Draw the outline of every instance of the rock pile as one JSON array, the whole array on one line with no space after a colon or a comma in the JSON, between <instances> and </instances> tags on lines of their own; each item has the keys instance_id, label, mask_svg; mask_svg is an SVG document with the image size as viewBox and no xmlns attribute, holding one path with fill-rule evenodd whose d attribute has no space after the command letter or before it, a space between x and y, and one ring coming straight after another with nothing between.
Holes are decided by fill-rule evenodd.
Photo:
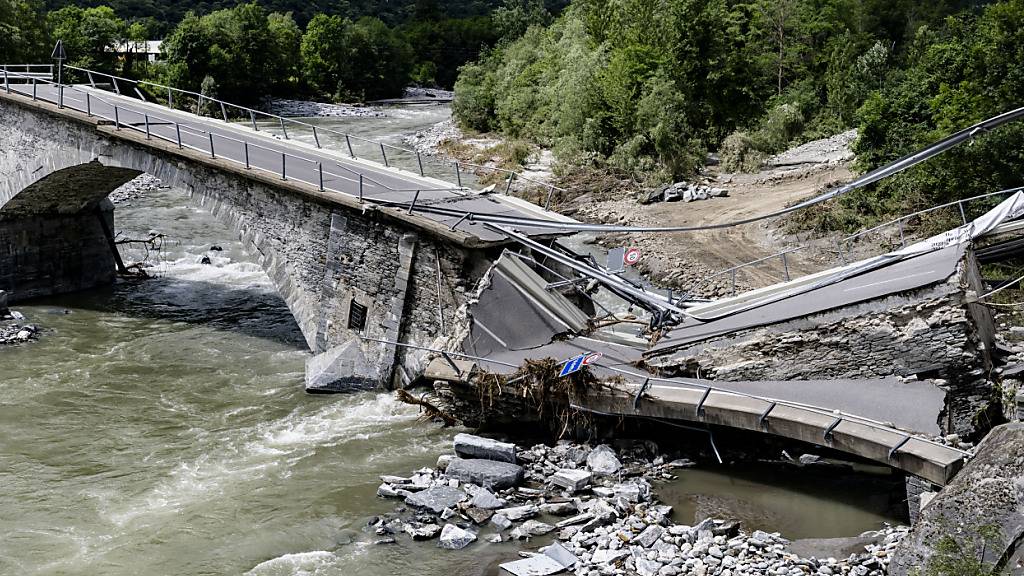
<instances>
[{"instance_id":1,"label":"rock pile","mask_svg":"<svg viewBox=\"0 0 1024 576\"><path fill-rule=\"evenodd\" d=\"M814 164L833 165L851 161L855 156L851 148L858 136L858 131L854 129L830 137L809 142L769 158L765 164L770 167L781 167Z\"/></svg>"},{"instance_id":2,"label":"rock pile","mask_svg":"<svg viewBox=\"0 0 1024 576\"><path fill-rule=\"evenodd\" d=\"M448 119L433 125L427 129L418 131L413 134L404 137L403 142L422 154L431 155L435 155L440 153L440 146L446 142L455 141L462 139L463 135L461 131L456 125L453 119Z\"/></svg>"},{"instance_id":3,"label":"rock pile","mask_svg":"<svg viewBox=\"0 0 1024 576\"><path fill-rule=\"evenodd\" d=\"M121 204L135 200L143 197L150 192L164 187L159 179L148 174L144 173L116 189L110 194L109 198L113 204Z\"/></svg>"},{"instance_id":4,"label":"rock pile","mask_svg":"<svg viewBox=\"0 0 1024 576\"><path fill-rule=\"evenodd\" d=\"M384 117L387 115L376 108L359 106L284 99L270 99L262 106L268 113L286 117Z\"/></svg>"},{"instance_id":5,"label":"rock pile","mask_svg":"<svg viewBox=\"0 0 1024 576\"><path fill-rule=\"evenodd\" d=\"M38 338L39 330L37 326L30 324L21 324L25 319L24 315L16 311L3 309L0 305L0 345L13 345L25 343L34 340Z\"/></svg>"},{"instance_id":6,"label":"rock pile","mask_svg":"<svg viewBox=\"0 0 1024 576\"><path fill-rule=\"evenodd\" d=\"M406 87L403 92L403 98L410 99L436 99L440 102L451 101L454 97L454 92L440 89L434 89L419 87Z\"/></svg>"},{"instance_id":7,"label":"rock pile","mask_svg":"<svg viewBox=\"0 0 1024 576\"><path fill-rule=\"evenodd\" d=\"M671 202L678 201L688 202L728 196L728 191L722 188L711 187L705 184L689 183L684 181L675 183L665 187L652 190L645 198L641 198L641 203L650 204L659 201Z\"/></svg>"},{"instance_id":8,"label":"rock pile","mask_svg":"<svg viewBox=\"0 0 1024 576\"><path fill-rule=\"evenodd\" d=\"M520 552L524 559L500 565L513 576L543 576L567 571L582 576L638 575L643 576L778 576L831 575L884 576L891 552L906 533L906 528L890 528L870 535L879 543L868 545L864 553L841 559L802 558L787 551L788 542L777 533L743 533L738 522L706 519L692 527L671 522L672 507L660 503L653 493L652 482L674 478L672 471L694 465L690 460L668 461L651 442L638 443L628 450L617 451L606 445L594 447L560 441L555 447L539 445L523 450L510 444L461 433L455 437L455 455L441 455L437 468L423 468L409 477L382 476L378 496L405 500L395 513L376 518L371 525L384 542L394 542L394 536L404 534L415 540L439 539L438 547L460 550L480 539L490 542L554 538L556 542L535 552Z\"/></svg>"}]
</instances>

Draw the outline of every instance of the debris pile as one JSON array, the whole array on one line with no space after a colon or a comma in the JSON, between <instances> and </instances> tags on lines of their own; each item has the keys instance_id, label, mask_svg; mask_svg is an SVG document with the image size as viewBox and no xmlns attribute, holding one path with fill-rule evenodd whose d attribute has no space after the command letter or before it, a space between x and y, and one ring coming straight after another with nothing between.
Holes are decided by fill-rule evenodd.
<instances>
[{"instance_id":1,"label":"debris pile","mask_svg":"<svg viewBox=\"0 0 1024 576\"><path fill-rule=\"evenodd\" d=\"M144 173L134 179L124 184L113 191L108 197L114 205L127 203L144 197L150 192L162 188L166 188L158 178Z\"/></svg>"},{"instance_id":2,"label":"debris pile","mask_svg":"<svg viewBox=\"0 0 1024 576\"><path fill-rule=\"evenodd\" d=\"M37 339L39 334L39 330L37 326L30 324L21 324L25 319L24 315L16 311L4 309L0 306L0 345L13 345L25 343Z\"/></svg>"},{"instance_id":3,"label":"debris pile","mask_svg":"<svg viewBox=\"0 0 1024 576\"><path fill-rule=\"evenodd\" d=\"M394 513L375 518L370 524L384 543L406 536L414 540L438 540L438 547L455 550L470 546L479 539L492 543L539 538L552 543L535 552L520 552L524 559L500 565L504 571L515 576L541 576L566 572L584 576L632 575L649 576L698 575L702 576L793 575L797 574L883 576L892 551L908 530L901 527L868 534L878 543L867 545L865 552L842 559L802 558L787 551L788 542L777 533L742 533L739 522L706 518L694 526L676 524L671 521L672 507L657 501L651 483L674 478L673 471L694 465L690 460L668 460L652 441L638 442L628 449L617 451L606 445L594 447L562 441L554 446L538 445L522 450L511 444L462 433L454 438L454 455L441 455L436 468L423 468L409 477L382 476L378 496L405 500Z\"/></svg>"},{"instance_id":4,"label":"debris pile","mask_svg":"<svg viewBox=\"0 0 1024 576\"><path fill-rule=\"evenodd\" d=\"M727 189L712 187L705 184L689 183L684 181L675 183L665 187L654 189L645 197L641 199L641 203L650 204L659 201L670 202L679 201L688 202L728 196Z\"/></svg>"},{"instance_id":5,"label":"debris pile","mask_svg":"<svg viewBox=\"0 0 1024 576\"><path fill-rule=\"evenodd\" d=\"M270 99L265 102L263 107L268 113L285 117L384 117L387 115L376 108L341 104L336 104L297 100L283 99Z\"/></svg>"},{"instance_id":6,"label":"debris pile","mask_svg":"<svg viewBox=\"0 0 1024 576\"><path fill-rule=\"evenodd\" d=\"M441 145L447 142L457 141L463 138L463 132L458 128L453 119L448 119L437 123L426 129L418 131L403 138L403 143L412 147L417 151L426 155L435 155L441 153Z\"/></svg>"}]
</instances>

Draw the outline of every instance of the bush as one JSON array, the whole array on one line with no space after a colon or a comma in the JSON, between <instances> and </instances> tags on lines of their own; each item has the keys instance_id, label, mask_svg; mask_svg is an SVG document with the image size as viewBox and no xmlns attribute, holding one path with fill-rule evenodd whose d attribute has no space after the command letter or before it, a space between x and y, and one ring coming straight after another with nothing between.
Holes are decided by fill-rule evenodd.
<instances>
[{"instance_id":1,"label":"bush","mask_svg":"<svg viewBox=\"0 0 1024 576\"><path fill-rule=\"evenodd\" d=\"M802 114L796 105L785 103L772 108L762 121L758 129L751 137L757 150L768 154L772 154L784 151L795 138L803 131L804 119Z\"/></svg>"},{"instance_id":2,"label":"bush","mask_svg":"<svg viewBox=\"0 0 1024 576\"><path fill-rule=\"evenodd\" d=\"M765 153L758 149L753 139L745 132L737 131L725 138L719 149L720 165L725 172L755 172L759 170L767 157Z\"/></svg>"}]
</instances>

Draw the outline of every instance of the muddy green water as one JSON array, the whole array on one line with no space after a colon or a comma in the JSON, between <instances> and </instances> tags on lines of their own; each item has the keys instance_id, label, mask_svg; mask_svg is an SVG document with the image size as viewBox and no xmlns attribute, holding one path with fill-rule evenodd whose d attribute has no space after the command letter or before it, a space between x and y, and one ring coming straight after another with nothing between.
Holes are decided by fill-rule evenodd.
<instances>
[{"instance_id":1,"label":"muddy green water","mask_svg":"<svg viewBox=\"0 0 1024 576\"><path fill-rule=\"evenodd\" d=\"M374 497L379 474L405 474L432 463L449 448L453 431L417 421L417 412L386 395L307 396L302 389L305 344L285 305L227 228L189 205L178 192L164 189L116 210L117 229L135 237L157 229L173 239L154 261L156 278L15 307L44 329L41 342L0 351L0 575L139 575L453 575L493 574L497 561L516 556L516 546L479 543L466 552L446 552L429 543L372 544L376 537L362 530L369 517L392 510L396 503ZM742 487L742 500L778 511L772 520L812 533L826 526L819 515L828 498L800 499L801 486L777 488ZM400 135L432 124L448 114L444 108L400 110L389 119L321 121L396 141ZM843 530L852 533L877 526L886 516L869 510L843 511ZM733 485L703 476L701 482L731 493ZM198 264L203 255L211 256L212 266Z\"/></svg>"}]
</instances>

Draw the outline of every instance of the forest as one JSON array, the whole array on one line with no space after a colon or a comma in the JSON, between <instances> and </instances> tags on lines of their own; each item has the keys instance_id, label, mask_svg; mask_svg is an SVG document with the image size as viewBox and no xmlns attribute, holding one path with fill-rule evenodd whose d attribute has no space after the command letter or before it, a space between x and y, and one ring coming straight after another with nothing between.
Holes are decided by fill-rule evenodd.
<instances>
[{"instance_id":1,"label":"forest","mask_svg":"<svg viewBox=\"0 0 1024 576\"><path fill-rule=\"evenodd\" d=\"M447 3L436 0L366 0L311 2L272 0L264 2L181 2L166 0L113 0L102 4L87 0L73 4L51 1L45 4L31 0L0 0L0 51L6 61L47 62L55 39L62 39L72 65L137 78L154 80L248 104L268 95L352 101L361 101L396 96L409 84L451 89L461 66L501 40L508 30L525 30L526 7L536 0L459 0ZM162 60L153 66L128 55L117 56L111 48L124 42L164 39ZM559 0L555 0L539 10L559 10Z\"/></svg>"},{"instance_id":2,"label":"forest","mask_svg":"<svg viewBox=\"0 0 1024 576\"><path fill-rule=\"evenodd\" d=\"M575 0L549 26L534 25L515 41L499 43L463 69L456 84L455 115L465 127L551 147L565 169L589 167L651 184L691 177L703 167L709 152L718 153L724 170L754 170L769 155L805 141L857 127L858 168L868 170L912 152L956 130L1024 104L1024 0L992 2L946 0ZM824 229L852 229L872 219L930 206L936 203L1020 185L1024 167L1024 126L1015 125L981 137L956 151L818 211L808 222Z\"/></svg>"},{"instance_id":3,"label":"forest","mask_svg":"<svg viewBox=\"0 0 1024 576\"><path fill-rule=\"evenodd\" d=\"M455 89L454 115L464 130L497 133L508 140L553 149L562 175L590 170L648 186L693 177L715 153L726 171L756 169L766 157L798 143L856 128L858 169L869 170L918 149L958 129L1024 103L1024 0L461 0L450 2L435 0L267 0L263 2L140 0L86 0L70 5L54 0L0 0L0 52L6 61L47 61L55 39L62 38L72 65L158 81L249 105L267 95L341 101L363 101L396 96L409 84ZM949 200L1019 185L1024 168L1024 127L1015 125L979 137L970 145L818 211L806 222L823 229L852 229L871 220ZM154 65L109 50L123 41L163 38L163 59Z\"/></svg>"}]
</instances>

